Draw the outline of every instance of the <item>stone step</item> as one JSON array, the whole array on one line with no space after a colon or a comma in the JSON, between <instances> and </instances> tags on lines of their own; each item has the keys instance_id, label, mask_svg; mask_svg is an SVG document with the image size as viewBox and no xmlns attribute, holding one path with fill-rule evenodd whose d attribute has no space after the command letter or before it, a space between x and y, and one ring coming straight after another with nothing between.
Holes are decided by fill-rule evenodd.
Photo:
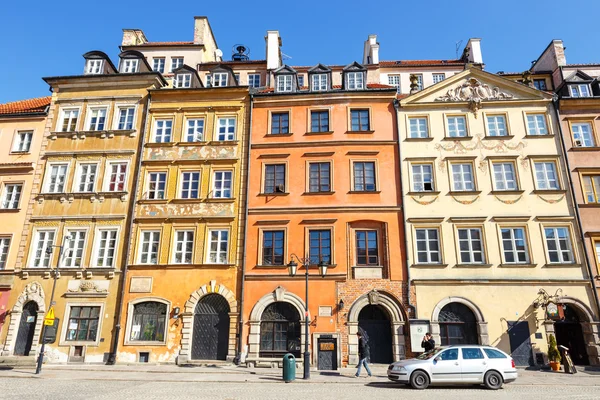
<instances>
[{"instance_id":1,"label":"stone step","mask_svg":"<svg viewBox=\"0 0 600 400\"><path fill-rule=\"evenodd\" d=\"M218 367L233 366L235 365L231 362L226 361L206 360L189 360L184 363L178 365L181 367Z\"/></svg>"},{"instance_id":2,"label":"stone step","mask_svg":"<svg viewBox=\"0 0 600 400\"><path fill-rule=\"evenodd\" d=\"M36 356L0 356L0 367L36 367Z\"/></svg>"}]
</instances>

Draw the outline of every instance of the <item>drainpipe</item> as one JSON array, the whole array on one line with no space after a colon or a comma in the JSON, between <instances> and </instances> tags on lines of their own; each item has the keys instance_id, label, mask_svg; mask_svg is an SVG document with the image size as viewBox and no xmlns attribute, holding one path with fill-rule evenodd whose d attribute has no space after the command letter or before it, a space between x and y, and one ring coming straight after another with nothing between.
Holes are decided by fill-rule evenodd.
<instances>
[{"instance_id":1,"label":"drainpipe","mask_svg":"<svg viewBox=\"0 0 600 400\"><path fill-rule=\"evenodd\" d=\"M245 216L244 223L243 236L244 240L241 270L240 295L240 303L239 322L237 344L237 354L233 362L237 365L241 364L242 347L242 338L244 322L243 316L245 281L247 245L248 209L248 201L249 191L248 191L250 171L250 152L252 129L253 101L253 94L249 94L250 102L249 107L250 107L248 139L248 144L246 162L246 178L244 214Z\"/></svg>"},{"instance_id":2,"label":"drainpipe","mask_svg":"<svg viewBox=\"0 0 600 400\"><path fill-rule=\"evenodd\" d=\"M584 254L586 264L589 275L596 306L597 308L597 312L600 313L600 301L595 283L595 274L593 273L585 241L583 226L582 226L580 213L578 204L575 197L574 185L571 176L571 169L565 143L560 116L559 105L558 106L559 100L556 94L553 99L553 103L555 114L559 128L561 146L567 171L567 180L569 184L575 211L577 223L581 238ZM598 318L599 314L595 317Z\"/></svg>"},{"instance_id":3,"label":"drainpipe","mask_svg":"<svg viewBox=\"0 0 600 400\"><path fill-rule=\"evenodd\" d=\"M125 261L121 272L119 297L117 302L115 320L116 321L111 350L107 361L107 365L114 365L116 362L116 355L118 350L119 338L121 327L122 310L124 301L126 282L126 277L128 270L129 257L131 250L131 235L133 228L134 214L135 210L136 198L140 180L139 176L143 157L143 147L145 139L145 128L151 102L151 94L149 91L145 104L145 109L142 121L140 136L137 153L138 159L132 175L133 181L132 190L130 196L130 205L128 213L129 220L125 237L127 245L123 257Z\"/></svg>"},{"instance_id":4,"label":"drainpipe","mask_svg":"<svg viewBox=\"0 0 600 400\"><path fill-rule=\"evenodd\" d=\"M395 123L398 140L398 148L399 162L398 166L400 181L399 189L402 195L402 207L401 205L403 220L401 225L402 227L402 232L404 237L405 247L407 275L408 289L408 306L414 310L413 318L417 319L417 306L411 302L411 271L409 263L409 253L408 251L409 247L408 238L406 230L405 217L406 203L407 205L406 197L403 190L402 179L401 145L399 123L399 117L400 105L398 99L394 99L393 103L396 111L395 116Z\"/></svg>"}]
</instances>

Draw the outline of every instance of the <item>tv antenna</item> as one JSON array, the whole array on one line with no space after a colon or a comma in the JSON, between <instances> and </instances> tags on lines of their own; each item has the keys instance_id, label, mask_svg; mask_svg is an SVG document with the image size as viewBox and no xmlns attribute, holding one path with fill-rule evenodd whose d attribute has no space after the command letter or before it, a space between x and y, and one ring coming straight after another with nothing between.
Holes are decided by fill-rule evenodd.
<instances>
[{"instance_id":1,"label":"tv antenna","mask_svg":"<svg viewBox=\"0 0 600 400\"><path fill-rule=\"evenodd\" d=\"M455 47L456 59L460 58L459 57L459 50L462 44L463 40L460 40L455 43Z\"/></svg>"}]
</instances>

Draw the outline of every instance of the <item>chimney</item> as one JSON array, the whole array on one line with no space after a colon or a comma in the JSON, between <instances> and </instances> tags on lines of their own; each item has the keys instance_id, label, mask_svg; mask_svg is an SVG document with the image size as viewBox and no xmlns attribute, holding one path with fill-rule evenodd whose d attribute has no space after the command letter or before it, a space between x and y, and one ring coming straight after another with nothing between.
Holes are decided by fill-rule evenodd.
<instances>
[{"instance_id":1,"label":"chimney","mask_svg":"<svg viewBox=\"0 0 600 400\"><path fill-rule=\"evenodd\" d=\"M207 17L205 16L194 16L194 44L205 44L207 40L207 36L210 35L210 30Z\"/></svg>"},{"instance_id":2,"label":"chimney","mask_svg":"<svg viewBox=\"0 0 600 400\"><path fill-rule=\"evenodd\" d=\"M135 46L141 44L149 42L145 36L145 35L141 29L123 29L122 46Z\"/></svg>"},{"instance_id":3,"label":"chimney","mask_svg":"<svg viewBox=\"0 0 600 400\"><path fill-rule=\"evenodd\" d=\"M266 48L267 70L273 70L278 68L282 65L281 54L281 49L282 43L281 39L279 35L279 31L271 30L267 31L267 35L265 38L266 44Z\"/></svg>"},{"instance_id":4,"label":"chimney","mask_svg":"<svg viewBox=\"0 0 600 400\"><path fill-rule=\"evenodd\" d=\"M483 64L483 61L481 49L481 38L470 38L465 48L468 52L467 59L468 62L476 64Z\"/></svg>"},{"instance_id":5,"label":"chimney","mask_svg":"<svg viewBox=\"0 0 600 400\"><path fill-rule=\"evenodd\" d=\"M533 62L530 70L534 72L539 71L555 71L558 67L567 65L565 53L565 48L562 40L558 39L554 39L547 47L541 55Z\"/></svg>"},{"instance_id":6,"label":"chimney","mask_svg":"<svg viewBox=\"0 0 600 400\"><path fill-rule=\"evenodd\" d=\"M368 40L364 42L363 64L379 64L379 44L377 41L377 35L369 35Z\"/></svg>"}]
</instances>

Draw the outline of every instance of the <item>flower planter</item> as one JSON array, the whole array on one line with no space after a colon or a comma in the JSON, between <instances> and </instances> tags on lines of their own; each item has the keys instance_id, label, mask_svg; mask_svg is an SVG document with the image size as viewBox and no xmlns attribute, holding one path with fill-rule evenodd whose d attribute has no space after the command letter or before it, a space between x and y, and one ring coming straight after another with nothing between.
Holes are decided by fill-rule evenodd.
<instances>
[{"instance_id":1,"label":"flower planter","mask_svg":"<svg viewBox=\"0 0 600 400\"><path fill-rule=\"evenodd\" d=\"M560 362L552 361L550 361L549 364L553 372L554 371L559 371L560 369Z\"/></svg>"}]
</instances>

